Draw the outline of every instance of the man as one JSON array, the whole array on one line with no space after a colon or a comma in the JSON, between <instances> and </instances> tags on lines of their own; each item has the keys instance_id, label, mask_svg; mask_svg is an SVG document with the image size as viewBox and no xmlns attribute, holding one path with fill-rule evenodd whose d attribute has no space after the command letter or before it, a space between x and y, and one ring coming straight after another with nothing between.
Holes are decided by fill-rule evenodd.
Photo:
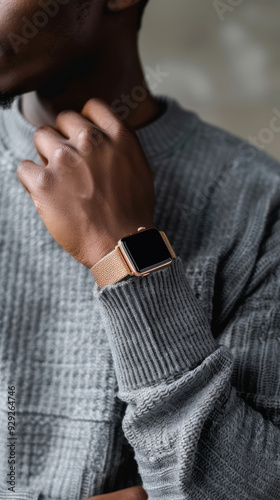
<instances>
[{"instance_id":1,"label":"man","mask_svg":"<svg viewBox=\"0 0 280 500\"><path fill-rule=\"evenodd\" d=\"M234 136L202 122L195 114L185 111L173 99L153 96L146 85L137 50L137 33L145 3L140 0L92 0L88 2L64 0L13 0L1 6L0 78L2 110L0 115L1 177L0 203L1 325L1 400L0 499L51 500L76 500L87 498L122 500L240 499L277 500L280 488L280 343L279 288L280 280L280 164Z\"/></svg>"}]
</instances>

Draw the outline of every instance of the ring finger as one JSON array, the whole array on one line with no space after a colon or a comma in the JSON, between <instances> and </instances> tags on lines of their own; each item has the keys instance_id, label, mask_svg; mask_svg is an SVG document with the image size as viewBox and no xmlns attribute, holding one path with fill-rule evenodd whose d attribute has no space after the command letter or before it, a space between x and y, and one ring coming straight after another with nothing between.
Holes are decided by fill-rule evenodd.
<instances>
[{"instance_id":1,"label":"ring finger","mask_svg":"<svg viewBox=\"0 0 280 500\"><path fill-rule=\"evenodd\" d=\"M57 149L63 145L69 143L65 136L61 134L54 128L48 125L46 125L37 129L33 136L33 142L44 165L47 166L50 158L51 152Z\"/></svg>"},{"instance_id":2,"label":"ring finger","mask_svg":"<svg viewBox=\"0 0 280 500\"><path fill-rule=\"evenodd\" d=\"M66 111L60 112L56 119L56 126L59 132L60 132L69 139L74 146L79 150L87 150L91 142L93 146L100 144L106 136L103 130L94 123L85 117L80 114L70 110Z\"/></svg>"}]
</instances>

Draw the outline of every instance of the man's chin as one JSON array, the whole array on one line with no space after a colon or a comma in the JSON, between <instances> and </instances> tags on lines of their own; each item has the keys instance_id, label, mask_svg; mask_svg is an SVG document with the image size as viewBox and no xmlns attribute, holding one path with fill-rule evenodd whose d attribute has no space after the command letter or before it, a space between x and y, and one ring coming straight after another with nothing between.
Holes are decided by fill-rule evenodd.
<instances>
[{"instance_id":1,"label":"man's chin","mask_svg":"<svg viewBox=\"0 0 280 500\"><path fill-rule=\"evenodd\" d=\"M5 109L10 109L15 99L19 94L17 92L11 91L0 91L0 108Z\"/></svg>"}]
</instances>

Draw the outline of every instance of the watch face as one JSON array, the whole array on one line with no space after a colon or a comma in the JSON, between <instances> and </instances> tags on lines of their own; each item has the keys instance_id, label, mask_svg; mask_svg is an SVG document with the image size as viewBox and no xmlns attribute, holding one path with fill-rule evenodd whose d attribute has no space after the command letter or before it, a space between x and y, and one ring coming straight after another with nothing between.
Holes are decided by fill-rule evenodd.
<instances>
[{"instance_id":1,"label":"watch face","mask_svg":"<svg viewBox=\"0 0 280 500\"><path fill-rule=\"evenodd\" d=\"M166 264L172 261L172 257L165 244L160 233L157 229L152 228L133 235L122 238L121 242L132 264L137 272L142 273L150 270L158 266Z\"/></svg>"}]
</instances>

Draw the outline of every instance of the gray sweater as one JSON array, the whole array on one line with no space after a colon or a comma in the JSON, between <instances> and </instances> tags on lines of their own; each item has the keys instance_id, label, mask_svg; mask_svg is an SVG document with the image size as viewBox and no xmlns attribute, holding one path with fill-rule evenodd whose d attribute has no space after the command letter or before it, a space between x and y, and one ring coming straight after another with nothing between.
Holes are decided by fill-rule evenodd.
<instances>
[{"instance_id":1,"label":"gray sweater","mask_svg":"<svg viewBox=\"0 0 280 500\"><path fill-rule=\"evenodd\" d=\"M99 290L89 270L64 251L48 232L30 197L16 177L16 168L21 159L40 161L31 138L35 130L20 114L18 98L10 110L0 111L0 371L0 500L76 500L140 484L146 489L150 500L280 500L280 166L278 162L233 136L201 121L195 114L183 110L174 100L161 97L168 102L165 115L137 132L155 175L156 207L154 221L157 229L165 231L177 255L171 265L140 278L129 277L114 285ZM15 493L9 490L11 442L8 426L8 411L13 407L15 403L15 428L16 484ZM9 396L7 388L15 386L15 394Z\"/></svg>"}]
</instances>

